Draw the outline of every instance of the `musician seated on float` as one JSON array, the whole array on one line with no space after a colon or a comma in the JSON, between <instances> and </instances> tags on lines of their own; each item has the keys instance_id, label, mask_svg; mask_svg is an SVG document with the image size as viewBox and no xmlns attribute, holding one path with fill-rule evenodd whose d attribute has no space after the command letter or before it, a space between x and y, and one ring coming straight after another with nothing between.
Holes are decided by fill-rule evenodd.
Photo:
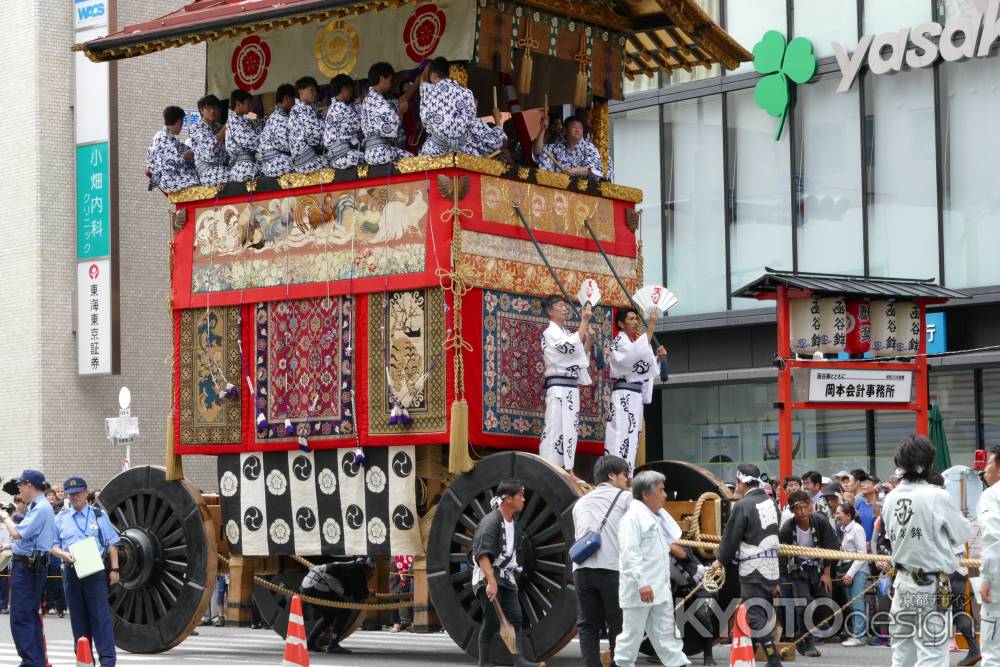
<instances>
[{"instance_id":1,"label":"musician seated on float","mask_svg":"<svg viewBox=\"0 0 1000 667\"><path fill-rule=\"evenodd\" d=\"M595 145L584 138L584 123L578 116L572 116L563 121L564 129L562 138L550 143L545 143L545 134L549 125L550 119L546 116L541 119L540 130L534 141L532 151L540 169L558 172L574 176L597 179L601 179L603 175L600 155Z\"/></svg>"},{"instance_id":2,"label":"musician seated on float","mask_svg":"<svg viewBox=\"0 0 1000 667\"><path fill-rule=\"evenodd\" d=\"M446 59L439 57L430 62L420 80L420 118L428 137L419 153L425 156L438 156L453 152L460 152L478 156L493 156L501 150L505 137L501 122L501 114L497 108L493 109L494 127L490 126L476 115L477 103L472 91L450 78L450 64Z\"/></svg>"}]
</instances>

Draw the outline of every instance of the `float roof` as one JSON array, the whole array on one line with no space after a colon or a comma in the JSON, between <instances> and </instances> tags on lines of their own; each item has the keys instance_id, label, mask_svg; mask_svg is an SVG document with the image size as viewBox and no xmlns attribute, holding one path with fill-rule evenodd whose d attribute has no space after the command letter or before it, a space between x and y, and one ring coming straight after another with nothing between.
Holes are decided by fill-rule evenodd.
<instances>
[{"instance_id":1,"label":"float roof","mask_svg":"<svg viewBox=\"0 0 1000 667\"><path fill-rule=\"evenodd\" d=\"M777 271L765 266L766 273L759 278L732 293L733 297L766 299L773 298L781 284L796 290L806 290L817 295L841 295L851 297L889 298L921 298L942 302L952 299L970 298L966 294L937 285L930 279L912 279L858 276L833 274Z\"/></svg>"}]
</instances>

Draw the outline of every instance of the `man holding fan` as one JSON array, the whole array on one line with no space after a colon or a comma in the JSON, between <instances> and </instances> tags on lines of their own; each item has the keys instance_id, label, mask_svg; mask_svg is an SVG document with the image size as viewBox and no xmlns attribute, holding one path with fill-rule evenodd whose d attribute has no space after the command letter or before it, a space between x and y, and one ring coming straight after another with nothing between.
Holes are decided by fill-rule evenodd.
<instances>
[{"instance_id":1,"label":"man holding fan","mask_svg":"<svg viewBox=\"0 0 1000 667\"><path fill-rule=\"evenodd\" d=\"M643 405L651 402L654 382L659 360L667 355L665 348L661 345L654 352L651 343L658 315L658 307L650 308L645 334L641 335L642 323L638 312L634 307L618 308L615 319L619 332L611 344L611 355L610 364L613 387L606 426L604 454L622 457L628 464L630 477L634 468L643 418Z\"/></svg>"}]
</instances>

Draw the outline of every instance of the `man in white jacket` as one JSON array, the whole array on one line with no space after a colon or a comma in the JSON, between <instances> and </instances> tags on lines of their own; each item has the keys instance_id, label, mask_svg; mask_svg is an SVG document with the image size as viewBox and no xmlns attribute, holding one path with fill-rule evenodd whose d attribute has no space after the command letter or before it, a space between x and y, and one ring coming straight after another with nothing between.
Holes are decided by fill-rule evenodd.
<instances>
[{"instance_id":1,"label":"man in white jacket","mask_svg":"<svg viewBox=\"0 0 1000 667\"><path fill-rule=\"evenodd\" d=\"M981 496L978 504L977 515L982 537L981 574L980 592L982 600L981 615L981 639L982 667L1000 667L1000 483L1000 445L993 445L989 450L989 459L983 478L988 487Z\"/></svg>"},{"instance_id":2,"label":"man in white jacket","mask_svg":"<svg viewBox=\"0 0 1000 667\"><path fill-rule=\"evenodd\" d=\"M636 475L632 483L633 502L628 507L619 527L620 556L619 603L623 612L622 632L616 639L614 660L618 667L634 667L643 635L647 634L662 664L669 667L691 664L683 651L683 642L675 636L674 607L670 585L670 558L671 545L681 538L681 528L663 508L666 500L665 478L661 473L647 470Z\"/></svg>"},{"instance_id":3,"label":"man in white jacket","mask_svg":"<svg viewBox=\"0 0 1000 667\"><path fill-rule=\"evenodd\" d=\"M554 464L573 474L578 431L580 400L579 385L591 385L589 370L589 350L593 346L587 330L592 311L589 303L582 309L580 326L576 332L570 332L565 326L573 312L570 305L562 296L552 296L545 300L544 307L550 322L542 336L541 344L544 366L545 402L544 427L538 453Z\"/></svg>"},{"instance_id":4,"label":"man in white jacket","mask_svg":"<svg viewBox=\"0 0 1000 667\"><path fill-rule=\"evenodd\" d=\"M633 473L643 420L643 404L651 403L658 360L667 354L665 348L660 345L654 353L651 343L657 317L657 309L653 308L646 324L646 333L642 334L642 321L635 308L619 308L615 317L619 332L611 344L611 357L610 362L611 376L614 383L607 418L604 453L620 457L628 463L629 473Z\"/></svg>"}]
</instances>

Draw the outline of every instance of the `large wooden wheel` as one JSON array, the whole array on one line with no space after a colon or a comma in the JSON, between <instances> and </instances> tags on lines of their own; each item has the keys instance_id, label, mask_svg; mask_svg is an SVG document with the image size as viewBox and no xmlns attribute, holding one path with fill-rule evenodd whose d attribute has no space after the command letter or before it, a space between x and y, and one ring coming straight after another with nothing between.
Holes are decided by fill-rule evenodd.
<instances>
[{"instance_id":1,"label":"large wooden wheel","mask_svg":"<svg viewBox=\"0 0 1000 667\"><path fill-rule=\"evenodd\" d=\"M269 626L283 639L287 636L287 629L290 603L290 599L284 595L273 591L258 584L254 585L253 598L262 617ZM299 591L306 573L305 569L284 569L277 575L268 578L271 583L293 591ZM358 628L365 618L365 611L351 611L346 617L343 623L337 624L332 628L341 642ZM303 617L307 636L321 617L320 611L315 605L303 603Z\"/></svg>"},{"instance_id":2,"label":"large wooden wheel","mask_svg":"<svg viewBox=\"0 0 1000 667\"><path fill-rule=\"evenodd\" d=\"M184 640L199 622L213 594L217 568L217 551L212 520L200 492L188 480L166 481L164 468L147 466L130 469L113 478L100 494L99 502L120 534L119 553L120 583L110 590L110 602L116 643L119 648L134 653L156 653L168 650Z\"/></svg>"},{"instance_id":3,"label":"large wooden wheel","mask_svg":"<svg viewBox=\"0 0 1000 667\"><path fill-rule=\"evenodd\" d=\"M452 639L470 655L478 659L478 638L482 617L482 609L472 590L472 566L469 555L476 526L489 511L493 491L501 480L512 478L520 480L526 487L526 505L517 522L527 535L527 545L517 559L523 570L519 583L524 629L524 652L527 659L537 661L555 654L571 640L576 631L576 597L568 551L574 540L571 506L583 492L566 475L536 455L519 452L505 452L490 455L477 463L472 471L457 478L441 499L432 522L427 549L427 570L429 591L437 614ZM491 660L496 663L509 663L510 656L497 635L491 646Z\"/></svg>"}]
</instances>

